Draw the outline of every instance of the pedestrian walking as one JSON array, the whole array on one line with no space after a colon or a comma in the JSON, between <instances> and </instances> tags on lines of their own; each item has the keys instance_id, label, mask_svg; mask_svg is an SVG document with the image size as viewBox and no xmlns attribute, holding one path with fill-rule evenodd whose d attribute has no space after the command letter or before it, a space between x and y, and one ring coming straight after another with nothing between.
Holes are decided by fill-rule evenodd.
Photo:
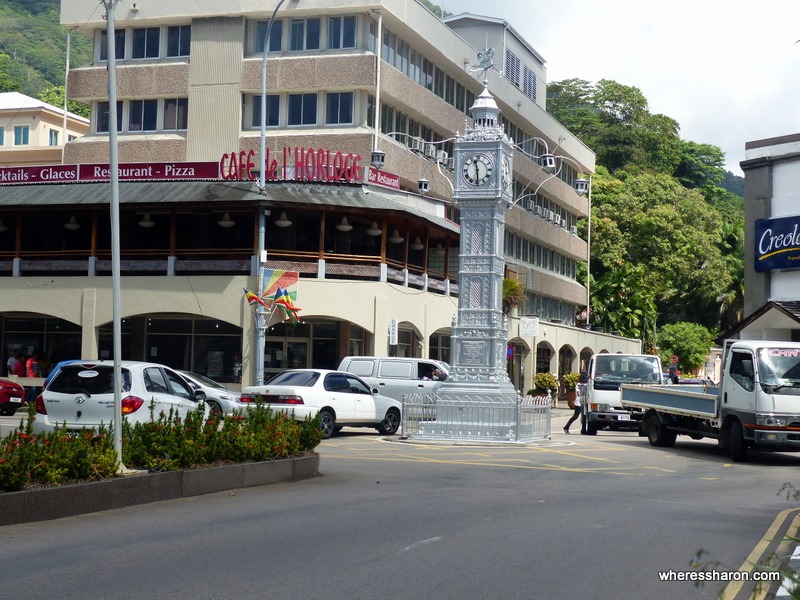
<instances>
[{"instance_id":1,"label":"pedestrian walking","mask_svg":"<svg viewBox=\"0 0 800 600\"><path fill-rule=\"evenodd\" d=\"M575 391L575 398L573 406L573 414L567 422L563 430L565 434L570 434L569 429L572 423L576 421L581 415L581 385L577 385Z\"/></svg>"}]
</instances>

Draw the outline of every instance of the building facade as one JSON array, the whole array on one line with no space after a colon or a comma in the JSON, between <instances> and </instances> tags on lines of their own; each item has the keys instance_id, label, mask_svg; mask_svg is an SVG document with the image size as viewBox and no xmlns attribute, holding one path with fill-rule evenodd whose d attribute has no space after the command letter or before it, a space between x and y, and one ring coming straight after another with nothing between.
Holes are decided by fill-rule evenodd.
<instances>
[{"instance_id":1,"label":"building facade","mask_svg":"<svg viewBox=\"0 0 800 600\"><path fill-rule=\"evenodd\" d=\"M800 266L800 195L797 190L800 183L800 133L746 142L745 160L740 164L745 176L745 219L744 320L726 335L733 338L796 341L800 340L800 278L797 271Z\"/></svg>"},{"instance_id":2,"label":"building facade","mask_svg":"<svg viewBox=\"0 0 800 600\"><path fill-rule=\"evenodd\" d=\"M576 263L587 260L588 244L577 235L577 222L589 213L589 200L575 192L574 182L594 171L594 154L545 112L546 71L542 57L503 20L463 14L442 21L415 0L387 0L372 3L291 0L280 7L267 40L268 21L277 3L195 1L190 5L143 0L116 6L114 48L116 60L123 334L123 358L160 361L230 382L240 353L243 382L252 382L256 340L253 312L241 290L255 290L261 272L269 278L297 272L293 288L302 323L274 320L266 332L265 373L296 366L335 367L346 354L393 354L450 359L450 332L458 304L459 209L453 203L452 140L464 127L484 77L501 110L504 129L514 142L513 207L507 214L505 240L506 275L523 283L527 298L509 318L509 372L516 389L526 390L535 371L577 372L582 357L597 351L633 351L639 342L574 327L576 308L587 304L587 289L576 278ZM69 71L70 98L92 105L91 132L66 144L62 172L9 171L0 199L0 215L9 230L0 235L0 309L4 352L20 344L58 357L111 357L111 242L108 175L110 118L106 22L95 0L62 0L61 22L94 39L94 60ZM520 330L521 318L538 319L538 328ZM263 136L261 86L267 89ZM549 170L542 169L542 156L552 156ZM262 142L266 169L260 177ZM376 149L384 160L372 164Z\"/></svg>"},{"instance_id":3,"label":"building facade","mask_svg":"<svg viewBox=\"0 0 800 600\"><path fill-rule=\"evenodd\" d=\"M0 92L0 167L7 167L19 165L56 165L62 163L65 144L88 133L90 129L90 124L88 119L17 92Z\"/></svg>"}]
</instances>

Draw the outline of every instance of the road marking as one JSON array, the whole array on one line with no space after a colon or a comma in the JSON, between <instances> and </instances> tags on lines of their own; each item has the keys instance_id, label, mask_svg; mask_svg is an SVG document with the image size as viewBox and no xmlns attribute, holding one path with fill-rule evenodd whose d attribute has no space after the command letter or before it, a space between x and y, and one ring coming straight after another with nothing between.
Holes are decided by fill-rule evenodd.
<instances>
[{"instance_id":1,"label":"road marking","mask_svg":"<svg viewBox=\"0 0 800 600\"><path fill-rule=\"evenodd\" d=\"M423 546L431 544L439 541L443 538L439 537L433 537L407 546L399 551L398 554L409 552Z\"/></svg>"},{"instance_id":2,"label":"road marking","mask_svg":"<svg viewBox=\"0 0 800 600\"><path fill-rule=\"evenodd\" d=\"M752 572L758 563L766 557L764 555L770 544L776 540L777 533L791 514L800 511L800 508L791 508L780 512L768 529L745 560L738 570L744 572ZM728 584L722 591L718 597L718 600L733 600L741 590L744 582L740 581L736 581ZM794 525L796 518L792 524Z\"/></svg>"}]
</instances>

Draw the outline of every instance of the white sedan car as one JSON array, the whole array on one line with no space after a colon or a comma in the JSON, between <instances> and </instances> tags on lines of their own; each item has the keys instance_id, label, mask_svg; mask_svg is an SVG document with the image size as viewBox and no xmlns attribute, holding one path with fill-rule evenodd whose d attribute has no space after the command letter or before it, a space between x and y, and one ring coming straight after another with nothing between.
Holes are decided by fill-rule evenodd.
<instances>
[{"instance_id":1,"label":"white sedan car","mask_svg":"<svg viewBox=\"0 0 800 600\"><path fill-rule=\"evenodd\" d=\"M114 390L113 361L99 361L81 360L62 366L35 401L36 413L33 429L37 432L48 432L61 425L68 431L79 431L84 428L95 429L101 424L110 425L114 418ZM130 422L146 422L150 420L150 404L154 404L153 418L158 418L160 413L168 414L172 410L173 414L183 418L206 400L203 391L195 391L183 377L168 367L155 363L131 361L121 361L121 409L123 417Z\"/></svg>"},{"instance_id":2,"label":"white sedan car","mask_svg":"<svg viewBox=\"0 0 800 600\"><path fill-rule=\"evenodd\" d=\"M201 374L188 371L179 370L178 372L190 383L195 390L200 390L206 394L206 401L212 414L223 415L229 415L236 412L243 413L250 407L247 403L242 403L240 399L240 393L229 389L223 384L215 381Z\"/></svg>"},{"instance_id":3,"label":"white sedan car","mask_svg":"<svg viewBox=\"0 0 800 600\"><path fill-rule=\"evenodd\" d=\"M297 421L320 414L323 437L328 438L344 426L370 427L385 435L394 435L400 427L402 403L379 394L358 377L345 372L317 369L296 369L281 372L264 385L244 387L241 396L242 402L254 402L260 400L269 405L270 410L293 414Z\"/></svg>"}]
</instances>

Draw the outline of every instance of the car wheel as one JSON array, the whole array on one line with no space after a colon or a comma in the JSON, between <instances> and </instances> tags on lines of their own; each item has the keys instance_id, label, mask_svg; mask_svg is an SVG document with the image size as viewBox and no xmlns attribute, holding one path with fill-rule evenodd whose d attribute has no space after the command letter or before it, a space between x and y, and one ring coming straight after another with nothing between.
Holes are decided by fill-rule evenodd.
<instances>
[{"instance_id":1,"label":"car wheel","mask_svg":"<svg viewBox=\"0 0 800 600\"><path fill-rule=\"evenodd\" d=\"M385 435L392 435L396 433L400 426L400 413L395 409L389 409L384 418L378 426L377 429L380 434Z\"/></svg>"},{"instance_id":2,"label":"car wheel","mask_svg":"<svg viewBox=\"0 0 800 600\"><path fill-rule=\"evenodd\" d=\"M742 426L738 419L734 419L729 427L728 444L728 450L732 460L735 462L744 462L747 460L748 450L747 444L744 438Z\"/></svg>"},{"instance_id":3,"label":"car wheel","mask_svg":"<svg viewBox=\"0 0 800 600\"><path fill-rule=\"evenodd\" d=\"M322 431L322 435L323 439L327 439L331 437L336 430L335 417L333 413L330 410L324 409L319 412L320 420L320 427Z\"/></svg>"},{"instance_id":4,"label":"car wheel","mask_svg":"<svg viewBox=\"0 0 800 600\"><path fill-rule=\"evenodd\" d=\"M206 403L208 406L210 412L210 416L214 418L222 418L224 412L221 406L217 401L211 400L207 400Z\"/></svg>"}]
</instances>

